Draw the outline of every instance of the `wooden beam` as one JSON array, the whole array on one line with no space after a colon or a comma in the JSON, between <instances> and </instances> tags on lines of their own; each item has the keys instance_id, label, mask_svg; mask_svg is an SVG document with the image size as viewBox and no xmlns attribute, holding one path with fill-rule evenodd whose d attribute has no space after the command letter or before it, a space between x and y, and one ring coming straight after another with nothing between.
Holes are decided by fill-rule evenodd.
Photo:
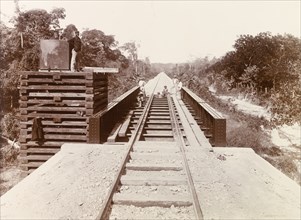
<instances>
[{"instance_id":1,"label":"wooden beam","mask_svg":"<svg viewBox=\"0 0 301 220\"><path fill-rule=\"evenodd\" d=\"M126 133L130 123L132 115L133 115L134 111L130 111L127 117L126 118L126 119L122 125L120 130L118 134L119 137L126 137Z\"/></svg>"},{"instance_id":2,"label":"wooden beam","mask_svg":"<svg viewBox=\"0 0 301 220\"><path fill-rule=\"evenodd\" d=\"M126 194L120 193L122 194L118 194L114 195L113 199L113 203L119 205L132 205L140 207L156 206L163 207L171 207L172 205L177 206L191 206L192 204L191 200L188 195L184 196L184 195L180 196L172 195L162 195L160 194L148 196L144 196L139 194Z\"/></svg>"},{"instance_id":3,"label":"wooden beam","mask_svg":"<svg viewBox=\"0 0 301 220\"><path fill-rule=\"evenodd\" d=\"M185 178L181 177L160 177L162 176L149 178L136 176L131 177L123 176L121 178L121 184L124 185L128 185L147 186L160 186L158 185L166 186L183 185L187 185L187 181Z\"/></svg>"},{"instance_id":4,"label":"wooden beam","mask_svg":"<svg viewBox=\"0 0 301 220\"><path fill-rule=\"evenodd\" d=\"M118 68L114 68L98 67L84 67L83 70L85 72L103 73L118 73L119 69L118 71Z\"/></svg>"},{"instance_id":5,"label":"wooden beam","mask_svg":"<svg viewBox=\"0 0 301 220\"><path fill-rule=\"evenodd\" d=\"M116 142L116 141L118 134L119 131L122 126L121 124L117 125L116 125L113 130L109 137L108 137L107 141L111 143L112 142Z\"/></svg>"},{"instance_id":6,"label":"wooden beam","mask_svg":"<svg viewBox=\"0 0 301 220\"><path fill-rule=\"evenodd\" d=\"M143 164L135 164L131 163L126 165L126 169L130 170L145 171L159 171L164 170L175 171L179 171L183 169L181 166L179 166L171 164Z\"/></svg>"}]
</instances>

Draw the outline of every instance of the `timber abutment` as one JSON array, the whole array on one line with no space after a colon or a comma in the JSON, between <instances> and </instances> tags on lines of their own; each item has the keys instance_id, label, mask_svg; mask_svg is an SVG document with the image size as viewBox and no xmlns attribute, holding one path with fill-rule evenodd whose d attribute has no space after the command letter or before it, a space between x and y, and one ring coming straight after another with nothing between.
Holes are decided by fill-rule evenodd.
<instances>
[{"instance_id":1,"label":"timber abutment","mask_svg":"<svg viewBox=\"0 0 301 220\"><path fill-rule=\"evenodd\" d=\"M106 120L109 110L125 102L130 97L134 97L138 88L134 88L122 97L123 101L115 100L108 105L108 75L104 72L96 72L89 70L85 72L74 72L66 71L48 72L32 71L20 72L20 110L21 119L20 124L20 137L21 151L20 155L21 161L21 166L25 174L29 174L58 152L64 143L82 143L93 142L89 136L95 137L91 134L95 129L95 122L92 130L90 128L90 123L96 120L90 120L90 117L102 120L102 126L109 122ZM126 112L126 107L122 109ZM103 137L107 133L104 131Z\"/></svg>"}]
</instances>

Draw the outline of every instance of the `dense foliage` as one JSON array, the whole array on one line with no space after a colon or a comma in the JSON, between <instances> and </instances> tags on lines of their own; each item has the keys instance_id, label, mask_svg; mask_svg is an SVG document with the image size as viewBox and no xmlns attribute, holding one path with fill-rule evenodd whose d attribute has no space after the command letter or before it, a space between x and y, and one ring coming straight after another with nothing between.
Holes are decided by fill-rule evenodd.
<instances>
[{"instance_id":1,"label":"dense foliage","mask_svg":"<svg viewBox=\"0 0 301 220\"><path fill-rule=\"evenodd\" d=\"M234 48L235 50L227 53L221 60L210 68L218 74L223 74L228 80L232 80L232 86L235 87L239 84L243 86L251 86L263 89L267 88L269 91L273 88L277 90L283 83L292 82L298 80L301 67L300 53L301 49L301 40L290 35L278 35L274 36L269 33L261 33L256 36L248 35L243 35L235 41Z\"/></svg>"},{"instance_id":2,"label":"dense foliage","mask_svg":"<svg viewBox=\"0 0 301 220\"><path fill-rule=\"evenodd\" d=\"M34 71L39 69L39 56L40 40L53 38L55 32L63 30L60 38L68 41L71 37L71 32L78 29L75 24L69 24L64 30L60 26L60 21L66 17L64 8L56 8L49 12L42 9L37 9L26 11L18 11L13 20L14 27L10 28L0 23L1 42L0 47L1 51L0 55L1 99L1 119L6 118L6 122L14 122L17 118L18 101L19 97L18 89L19 83L18 71ZM144 60L139 60L137 54L137 50L131 51L132 56L127 57L122 53L128 54L130 46L136 47L135 42L131 42L121 46L118 43L112 35L107 35L100 30L95 29L91 30L87 29L81 33L82 49L79 54L81 67L87 66L102 67L114 67L119 68L119 73L109 75L109 98L111 100L137 84L138 78L142 75L147 75L150 70L150 63L148 59ZM1 126L3 132L13 133L11 137L16 137L17 133L9 130L13 126Z\"/></svg>"},{"instance_id":3,"label":"dense foliage","mask_svg":"<svg viewBox=\"0 0 301 220\"><path fill-rule=\"evenodd\" d=\"M19 71L38 70L39 58L39 43L40 39L48 39L52 37L55 28L59 28L59 20L65 18L65 10L61 8L53 9L49 14L46 10L36 9L23 12L19 12L14 21L14 28L9 28L2 24L1 25L1 67L0 65L2 95L1 99L3 100L2 110L6 112L11 111L18 106L18 91L17 89L19 80L18 73Z\"/></svg>"},{"instance_id":4,"label":"dense foliage","mask_svg":"<svg viewBox=\"0 0 301 220\"><path fill-rule=\"evenodd\" d=\"M277 90L273 90L271 94L270 100L271 106L271 110L273 114L273 122L275 125L290 124L297 122L301 125L301 107L300 109L301 103L301 78L299 75L299 80L297 80L290 82L285 82L280 85Z\"/></svg>"},{"instance_id":5,"label":"dense foliage","mask_svg":"<svg viewBox=\"0 0 301 220\"><path fill-rule=\"evenodd\" d=\"M135 85L141 77L146 80L152 78L159 72L164 71L171 77L178 77L184 84L200 94L209 91L203 88L213 84L219 92L239 89L260 99L268 100L267 104L273 115L273 123L278 124L300 122L301 114L301 61L301 43L300 39L290 35L278 35L274 36L269 33L261 33L255 36L249 35L242 35L233 43L234 50L227 53L224 57L217 59L200 58L191 63L177 64L150 64L149 58L138 60L138 45L132 41L120 46L112 35L107 35L99 29L86 30L81 33L82 45L82 50L79 55L81 59L81 66L90 66L113 67L119 68L119 74L109 76L109 82L110 100L121 94ZM19 11L14 20L14 28L9 28L0 22L1 46L0 60L1 94L1 117L8 112L15 112L18 107L18 85L19 81L18 72L26 70L38 70L39 54L39 40L52 38L55 31L61 29L60 20L66 17L64 8L56 8L49 12L39 9L24 11ZM68 40L72 31L77 30L76 25L70 24L63 30L62 38Z\"/></svg>"},{"instance_id":6,"label":"dense foliage","mask_svg":"<svg viewBox=\"0 0 301 220\"><path fill-rule=\"evenodd\" d=\"M119 49L110 49L118 46L113 36L109 35L105 35L102 31L94 29L95 30L87 30L82 33L82 40L83 46L81 51L82 55L81 62L82 60L82 66L108 66L113 65L111 61L115 61L115 67L124 68L128 66L128 60L122 54Z\"/></svg>"},{"instance_id":7,"label":"dense foliage","mask_svg":"<svg viewBox=\"0 0 301 220\"><path fill-rule=\"evenodd\" d=\"M250 97L260 100L260 103L265 104L270 110L273 116L272 121L274 125L287 124L291 124L297 122L301 123L301 40L291 35L276 35L274 36L269 33L261 33L255 36L249 35L241 35L235 42L234 49L218 60L199 59L191 63L182 64L174 67L173 71L185 84L196 92L207 92L199 86L207 86L214 85L218 93L226 93L230 91L238 92L243 92Z\"/></svg>"},{"instance_id":8,"label":"dense foliage","mask_svg":"<svg viewBox=\"0 0 301 220\"><path fill-rule=\"evenodd\" d=\"M0 99L7 103L12 103L15 105L6 105L5 112L13 110L11 107L18 107L17 101L18 99L18 92L17 88L19 80L18 75L18 71L38 70L39 62L39 41L42 39L48 39L52 38L55 32L62 29L60 26L60 20L66 17L64 8L56 8L49 12L41 9L36 9L23 12L20 10L14 19L14 28L9 28L1 23L1 46L0 63L2 96L5 92L7 94ZM124 82L120 81L117 83L130 87L135 83L137 79L141 74L147 74L150 70L150 63L148 59L144 60L138 60L137 49L135 42L130 42L119 46L113 35L107 35L100 30L93 29L91 30L86 30L81 33L82 45L82 50L79 54L82 68L84 66L115 67L119 68L120 74L126 75L123 79ZM61 39L69 40L71 37L71 32L78 29L75 24L70 24L62 31ZM126 78L133 78L132 82L128 84ZM13 101L2 100L6 97L12 98ZM122 53L132 55L127 57Z\"/></svg>"}]
</instances>

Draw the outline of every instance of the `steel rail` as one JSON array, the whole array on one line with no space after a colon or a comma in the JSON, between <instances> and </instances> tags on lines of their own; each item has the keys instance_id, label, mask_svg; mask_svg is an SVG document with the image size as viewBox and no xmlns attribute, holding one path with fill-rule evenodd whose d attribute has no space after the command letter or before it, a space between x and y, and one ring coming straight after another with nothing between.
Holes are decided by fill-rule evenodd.
<instances>
[{"instance_id":1,"label":"steel rail","mask_svg":"<svg viewBox=\"0 0 301 220\"><path fill-rule=\"evenodd\" d=\"M114 181L105 200L105 204L100 211L99 215L95 219L98 220L108 219L108 212L111 205L114 193L116 192L122 175L128 161L130 157L130 154L136 141L140 138L145 123L154 97L154 92L157 86L160 79L161 78L159 78L155 85L150 97L145 107L143 112L138 121L137 126L128 142L128 146L125 157L123 158L122 163L122 164L119 169L117 174L114 179Z\"/></svg>"},{"instance_id":2,"label":"steel rail","mask_svg":"<svg viewBox=\"0 0 301 220\"><path fill-rule=\"evenodd\" d=\"M181 154L184 162L184 165L188 181L188 185L192 196L193 203L195 215L196 215L197 219L202 220L204 219L200 204L198 198L194 184L185 153L185 148L184 150L185 143L176 115L172 101L170 95L168 95L168 101L170 108L171 122L173 131L176 141L179 146L181 150Z\"/></svg>"}]
</instances>

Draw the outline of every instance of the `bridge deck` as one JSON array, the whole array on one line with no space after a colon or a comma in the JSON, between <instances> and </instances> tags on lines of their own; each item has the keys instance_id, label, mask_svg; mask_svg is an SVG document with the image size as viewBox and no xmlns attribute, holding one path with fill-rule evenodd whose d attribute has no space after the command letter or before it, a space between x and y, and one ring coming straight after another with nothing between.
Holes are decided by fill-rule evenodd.
<instances>
[{"instance_id":1,"label":"bridge deck","mask_svg":"<svg viewBox=\"0 0 301 220\"><path fill-rule=\"evenodd\" d=\"M83 144L64 144L59 152L1 197L1 214L0 219L88 219L95 219L106 195L106 193L110 187L118 170L112 168L120 163L124 154L126 149L125 145L111 145L89 144L81 143Z\"/></svg>"},{"instance_id":2,"label":"bridge deck","mask_svg":"<svg viewBox=\"0 0 301 220\"><path fill-rule=\"evenodd\" d=\"M186 134L191 144L185 148L188 161L203 213L205 219L300 219L300 186L275 168L248 148L214 148L214 152L208 147L208 143L203 140L201 147L199 138L204 139L195 128L193 118L187 117L188 111L181 103L176 101L176 105ZM61 151L13 188L1 197L1 219L88 219L94 219L99 213L126 149L126 145L69 144L65 144Z\"/></svg>"}]
</instances>

